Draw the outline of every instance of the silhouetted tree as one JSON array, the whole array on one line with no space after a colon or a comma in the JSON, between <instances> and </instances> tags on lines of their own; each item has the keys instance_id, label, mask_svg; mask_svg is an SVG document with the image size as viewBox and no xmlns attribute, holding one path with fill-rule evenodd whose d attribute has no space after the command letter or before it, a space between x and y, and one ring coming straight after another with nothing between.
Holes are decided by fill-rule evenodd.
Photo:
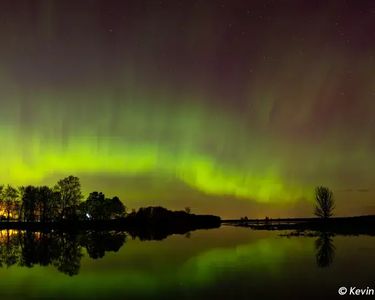
<instances>
[{"instance_id":1,"label":"silhouetted tree","mask_svg":"<svg viewBox=\"0 0 375 300\"><path fill-rule=\"evenodd\" d=\"M11 213L12 215L13 218L15 213L14 209L14 205L17 200L18 196L18 190L13 187L9 185L7 185L7 186L4 190L4 201L5 211L7 216L7 220L9 223Z\"/></svg>"},{"instance_id":2,"label":"silhouetted tree","mask_svg":"<svg viewBox=\"0 0 375 300\"><path fill-rule=\"evenodd\" d=\"M101 192L95 192L97 191L90 193L85 203L85 210L88 217L93 220L102 220L106 218L106 212L104 211L105 201L105 195Z\"/></svg>"},{"instance_id":3,"label":"silhouetted tree","mask_svg":"<svg viewBox=\"0 0 375 300\"><path fill-rule=\"evenodd\" d=\"M22 204L20 207L20 219L27 222L33 222L37 221L46 222L55 221L59 217L60 207L60 196L59 192L55 192L50 188L46 186L37 187L31 186L26 186L19 189L22 196Z\"/></svg>"},{"instance_id":4,"label":"silhouetted tree","mask_svg":"<svg viewBox=\"0 0 375 300\"><path fill-rule=\"evenodd\" d=\"M18 192L19 196L18 196L20 200L20 205L19 210L18 221L23 221L24 219L23 201L24 192L25 190L25 186L19 186L18 188Z\"/></svg>"},{"instance_id":5,"label":"silhouetted tree","mask_svg":"<svg viewBox=\"0 0 375 300\"><path fill-rule=\"evenodd\" d=\"M25 188L27 187L23 186L19 186L18 189L18 193L21 200L24 194Z\"/></svg>"},{"instance_id":6,"label":"silhouetted tree","mask_svg":"<svg viewBox=\"0 0 375 300\"><path fill-rule=\"evenodd\" d=\"M4 186L2 185L0 185L0 206L1 216L0 216L3 220L4 216L3 215L5 211L4 198Z\"/></svg>"},{"instance_id":7,"label":"silhouetted tree","mask_svg":"<svg viewBox=\"0 0 375 300\"><path fill-rule=\"evenodd\" d=\"M76 217L76 211L80 202L83 197L81 190L80 182L78 177L70 176L65 178L58 181L53 190L58 193L59 197L59 206L60 218L64 219L68 219Z\"/></svg>"},{"instance_id":8,"label":"silhouetted tree","mask_svg":"<svg viewBox=\"0 0 375 300\"><path fill-rule=\"evenodd\" d=\"M14 202L13 207L13 219L20 220L21 216L21 202L19 197L17 197Z\"/></svg>"},{"instance_id":9,"label":"silhouetted tree","mask_svg":"<svg viewBox=\"0 0 375 300\"><path fill-rule=\"evenodd\" d=\"M21 213L22 219L26 222L32 222L36 221L36 216L35 214L37 206L38 198L38 190L36 187L32 186L27 186L22 189L22 200Z\"/></svg>"},{"instance_id":10,"label":"silhouetted tree","mask_svg":"<svg viewBox=\"0 0 375 300\"><path fill-rule=\"evenodd\" d=\"M319 217L326 219L332 216L333 214L334 204L334 200L332 191L328 188L326 187L320 186L315 189L315 194L316 202L314 214Z\"/></svg>"},{"instance_id":11,"label":"silhouetted tree","mask_svg":"<svg viewBox=\"0 0 375 300\"><path fill-rule=\"evenodd\" d=\"M191 213L191 208L189 207L185 207L184 211L189 214Z\"/></svg>"},{"instance_id":12,"label":"silhouetted tree","mask_svg":"<svg viewBox=\"0 0 375 300\"><path fill-rule=\"evenodd\" d=\"M105 208L105 214L107 218L112 219L123 217L124 217L126 213L126 209L125 207L119 198L115 196L111 199L106 199Z\"/></svg>"},{"instance_id":13,"label":"silhouetted tree","mask_svg":"<svg viewBox=\"0 0 375 300\"><path fill-rule=\"evenodd\" d=\"M45 222L54 220L57 216L58 212L58 202L57 204L58 199L57 196L59 195L53 192L53 190L46 186L42 186L38 188L38 203L39 215L39 219L41 222Z\"/></svg>"},{"instance_id":14,"label":"silhouetted tree","mask_svg":"<svg viewBox=\"0 0 375 300\"><path fill-rule=\"evenodd\" d=\"M113 219L125 216L125 207L118 197L113 197L112 199L106 198L104 194L100 192L91 192L86 201L81 204L80 207L81 215L84 215L86 219L99 220L106 220Z\"/></svg>"}]
</instances>

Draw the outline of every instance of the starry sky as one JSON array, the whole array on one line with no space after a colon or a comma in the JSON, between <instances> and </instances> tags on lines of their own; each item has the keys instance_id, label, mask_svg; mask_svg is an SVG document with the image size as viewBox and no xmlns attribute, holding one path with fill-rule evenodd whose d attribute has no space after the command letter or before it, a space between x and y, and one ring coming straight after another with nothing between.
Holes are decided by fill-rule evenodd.
<instances>
[{"instance_id":1,"label":"starry sky","mask_svg":"<svg viewBox=\"0 0 375 300\"><path fill-rule=\"evenodd\" d=\"M0 4L0 166L0 182L17 185L34 184L52 184L59 178L72 174L79 176L86 194L93 190L100 190L111 196L117 194L130 209L143 205L162 205L176 210L190 205L192 212L218 214L224 217L259 217L308 216L312 214L313 192L316 185L331 186L336 198L337 215L375 214L375 1L210 1L196 0L176 1L101 1L97 0L57 1L3 0Z\"/></svg>"}]
</instances>

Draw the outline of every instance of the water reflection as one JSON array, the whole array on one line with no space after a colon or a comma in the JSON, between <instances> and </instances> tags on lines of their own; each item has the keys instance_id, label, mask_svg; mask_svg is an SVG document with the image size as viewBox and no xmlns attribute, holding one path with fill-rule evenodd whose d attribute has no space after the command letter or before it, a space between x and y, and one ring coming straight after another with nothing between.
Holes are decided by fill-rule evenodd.
<instances>
[{"instance_id":1,"label":"water reflection","mask_svg":"<svg viewBox=\"0 0 375 300\"><path fill-rule=\"evenodd\" d=\"M59 271L70 276L77 275L79 272L81 259L83 256L83 248L85 248L89 257L93 259L99 259L104 257L107 252L117 252L126 243L127 233L120 231L99 231L71 232L52 231L46 232L40 232L9 230L2 230L0 233L0 267L9 267L15 265L31 268L35 265L45 266L52 265ZM332 263L334 259L336 247L334 246L333 235L327 232L320 232L315 243L315 250L316 262L318 267L329 267ZM158 234L154 232L147 231L142 233L131 231L129 234L133 239L137 237L142 241L147 240L159 240L167 236L162 233ZM302 233L291 233L287 236L300 236ZM185 236L189 237L189 233Z\"/></svg>"},{"instance_id":2,"label":"water reflection","mask_svg":"<svg viewBox=\"0 0 375 300\"><path fill-rule=\"evenodd\" d=\"M298 231L294 231L286 234L281 234L281 236L292 237L318 237L315 241L315 253L316 263L318 267L323 268L329 267L333 263L335 255L336 248L334 244L334 239L333 241L334 234L330 232L323 231L313 232Z\"/></svg>"},{"instance_id":3,"label":"water reflection","mask_svg":"<svg viewBox=\"0 0 375 300\"><path fill-rule=\"evenodd\" d=\"M333 236L327 233L312 233L293 238L280 237L281 232L252 230L228 226L223 226L219 229L194 231L188 239L185 234L175 234L162 241L142 241L147 233L133 240L128 232L117 231L51 232L0 231L0 258L2 265L0 269L0 297L13 299L40 298L81 299L162 299L168 298L185 299L265 299L271 298L306 299L331 299L336 296L338 287L345 283L360 285L373 281L373 273L374 263L372 259L375 248L374 238L369 236ZM353 265L356 266L356 277L350 271ZM334 254L336 248L340 255Z\"/></svg>"},{"instance_id":4,"label":"water reflection","mask_svg":"<svg viewBox=\"0 0 375 300\"><path fill-rule=\"evenodd\" d=\"M105 253L110 251L117 252L123 245L126 241L126 235L124 232L108 231L101 231L99 232L93 231L87 232L82 236L82 244L87 250L89 257L93 259L96 259L104 257Z\"/></svg>"},{"instance_id":5,"label":"water reflection","mask_svg":"<svg viewBox=\"0 0 375 300\"><path fill-rule=\"evenodd\" d=\"M333 235L327 232L320 232L318 237L316 241L315 240L316 256L316 262L318 267L329 267L332 263L334 259L336 249L333 242Z\"/></svg>"},{"instance_id":6,"label":"water reflection","mask_svg":"<svg viewBox=\"0 0 375 300\"><path fill-rule=\"evenodd\" d=\"M97 232L93 231L88 231L83 233L49 232L15 231L13 230L4 230L0 232L0 267L9 267L15 265L31 268L36 265L45 266L52 265L59 271L70 276L77 275L79 272L81 259L83 256L82 247L86 248L88 255L94 259L101 258L109 251L118 251L126 240L126 234L122 232L106 231Z\"/></svg>"},{"instance_id":7,"label":"water reflection","mask_svg":"<svg viewBox=\"0 0 375 300\"><path fill-rule=\"evenodd\" d=\"M122 231L105 231L89 230L81 232L74 232L50 231L42 232L11 230L0 230L0 267L9 267L15 265L31 268L36 265L43 266L53 266L59 271L70 276L77 275L80 269L81 260L84 248L91 259L99 259L104 257L107 252L117 252L126 242L128 234L133 239L137 238L141 241L154 240L162 240L173 233L185 234L186 238L190 236L186 229L181 231L162 228L136 227L138 228L130 228L126 233Z\"/></svg>"},{"instance_id":8,"label":"water reflection","mask_svg":"<svg viewBox=\"0 0 375 300\"><path fill-rule=\"evenodd\" d=\"M140 232L133 230L128 232L118 231L99 231L67 232L55 231L41 232L10 230L2 230L0 233L0 267L10 267L14 265L22 267L30 268L34 266L52 266L62 273L72 276L79 273L81 264L81 260L86 252L88 257L95 260L103 258L108 252L118 252L127 241L128 236L134 239L137 238L141 241L148 240L160 240L168 235L164 232L158 233L154 230L149 230ZM320 268L328 268L334 261L336 248L334 244L334 234L327 232L313 232L308 233L302 232L293 232L285 235L289 237L312 237L316 238L314 245L316 265ZM213 251L205 253L203 262L199 262L200 269L211 260L207 255ZM246 251L247 255L258 248L253 245ZM273 262L274 255L271 253L265 256ZM215 250L214 262L217 263L217 256L218 250ZM226 260L232 260L233 254L226 256ZM283 245L279 240L278 247L280 251ZM185 237L189 238L191 233L185 233ZM243 248L237 247L236 253ZM259 258L259 253L253 256ZM223 253L228 250L219 250Z\"/></svg>"}]
</instances>

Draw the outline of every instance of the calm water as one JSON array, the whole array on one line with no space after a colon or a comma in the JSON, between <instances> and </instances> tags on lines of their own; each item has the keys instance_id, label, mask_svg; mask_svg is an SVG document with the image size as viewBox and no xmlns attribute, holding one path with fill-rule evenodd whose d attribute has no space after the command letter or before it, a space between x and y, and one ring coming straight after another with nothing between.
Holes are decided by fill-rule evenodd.
<instances>
[{"instance_id":1,"label":"calm water","mask_svg":"<svg viewBox=\"0 0 375 300\"><path fill-rule=\"evenodd\" d=\"M274 296L280 298L285 297L298 299L313 298L328 298L337 297L337 291L340 286L375 287L374 267L375 237L363 236L350 237L346 236L290 237L280 236L281 232L255 231L245 228L225 226L217 229L194 231L187 235L172 235L161 241L142 241L127 234L114 232L88 233L81 235L58 234L52 233L47 234L11 231L0 231L1 247L0 296L8 298L104 298L201 299L256 299Z\"/></svg>"}]
</instances>

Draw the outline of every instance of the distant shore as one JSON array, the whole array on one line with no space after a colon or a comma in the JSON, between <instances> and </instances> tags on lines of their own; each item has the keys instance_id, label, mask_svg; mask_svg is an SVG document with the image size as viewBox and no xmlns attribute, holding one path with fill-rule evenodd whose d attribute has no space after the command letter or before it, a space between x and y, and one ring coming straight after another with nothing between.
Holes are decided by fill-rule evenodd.
<instances>
[{"instance_id":1,"label":"distant shore","mask_svg":"<svg viewBox=\"0 0 375 300\"><path fill-rule=\"evenodd\" d=\"M371 235L375 235L375 215L368 215L366 216L340 217L335 217L326 219L318 218L287 218L267 219L229 220L223 220L222 224L238 226L243 227L247 227L258 230L286 230L309 231L307 230L316 231L327 231L338 234L351 235L366 234Z\"/></svg>"}]
</instances>

